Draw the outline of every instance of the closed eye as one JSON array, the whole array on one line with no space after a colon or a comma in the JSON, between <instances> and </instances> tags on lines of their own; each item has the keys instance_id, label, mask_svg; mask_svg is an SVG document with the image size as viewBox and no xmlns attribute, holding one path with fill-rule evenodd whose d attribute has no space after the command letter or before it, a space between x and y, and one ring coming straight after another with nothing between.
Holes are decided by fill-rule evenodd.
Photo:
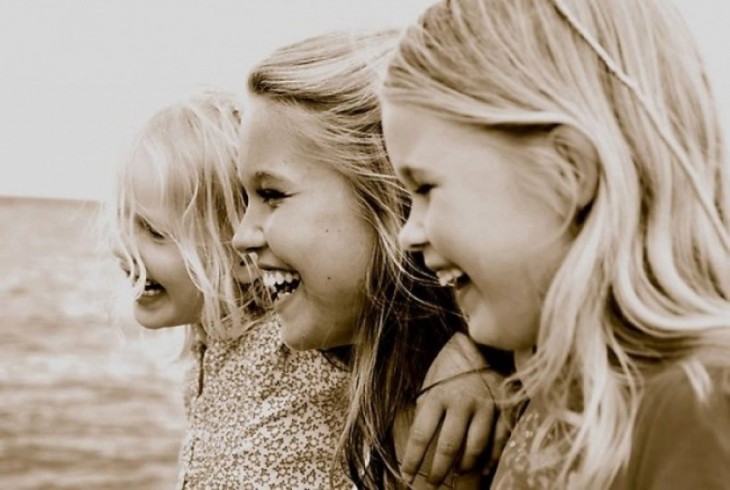
<instances>
[{"instance_id":1,"label":"closed eye","mask_svg":"<svg viewBox=\"0 0 730 490\"><path fill-rule=\"evenodd\" d=\"M414 189L413 193L419 195L426 195L433 189L434 185L430 184L420 184Z\"/></svg>"},{"instance_id":2,"label":"closed eye","mask_svg":"<svg viewBox=\"0 0 730 490\"><path fill-rule=\"evenodd\" d=\"M139 225L149 236L155 240L160 241L166 239L167 235L159 231L155 228L146 220L138 216L137 221Z\"/></svg>"},{"instance_id":3,"label":"closed eye","mask_svg":"<svg viewBox=\"0 0 730 490\"><path fill-rule=\"evenodd\" d=\"M278 190L271 188L261 188L256 191L256 193L261 199L264 203L270 205L274 205L279 204L283 200L290 196Z\"/></svg>"}]
</instances>

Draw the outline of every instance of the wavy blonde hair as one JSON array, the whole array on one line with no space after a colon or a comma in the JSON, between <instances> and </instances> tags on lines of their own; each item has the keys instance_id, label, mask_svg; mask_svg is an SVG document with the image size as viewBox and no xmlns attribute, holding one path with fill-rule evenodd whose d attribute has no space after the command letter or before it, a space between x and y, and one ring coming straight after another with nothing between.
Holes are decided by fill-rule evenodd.
<instances>
[{"instance_id":1,"label":"wavy blonde hair","mask_svg":"<svg viewBox=\"0 0 730 490\"><path fill-rule=\"evenodd\" d=\"M183 258L191 279L204 297L198 333L210 338L229 338L240 335L261 313L254 287L242 287L233 274L239 258L231 245L232 237L245 209L244 196L236 174L237 149L241 115L239 103L235 96L219 92L208 92L162 109L149 120L136 138L129 157L117 174L116 227L119 240L137 295L141 294L146 280L146 270L137 245L135 230L139 217L175 242ZM161 199L168 206L164 222L153 222L138 205L134 176L144 171L157 186Z\"/></svg>"},{"instance_id":2,"label":"wavy blonde hair","mask_svg":"<svg viewBox=\"0 0 730 490\"><path fill-rule=\"evenodd\" d=\"M259 63L249 75L248 92L288 111L296 111L297 121L306 121L297 127L303 153L338 172L350 185L364 217L378 235L365 281L363 309L353 328L351 401L340 451L345 469L358 488L387 488L402 483L395 452L393 432L397 416L412 406L431 362L453 333L465 330L465 324L457 313L451 290L440 287L422 263L399 248L397 237L408 207L407 193L397 179L384 147L378 94L387 63L399 39L396 31L329 32L281 48Z\"/></svg>"},{"instance_id":3,"label":"wavy blonde hair","mask_svg":"<svg viewBox=\"0 0 730 490\"><path fill-rule=\"evenodd\" d=\"M535 355L517 375L524 385L518 398L539 400L547 409L539 434L556 431L565 434L569 444L560 464L560 481L582 488L606 488L630 456L632 428L648 374L674 365L684 367L701 398L711 386L699 352L717 352L727 360L730 339L730 172L725 159L722 132L702 60L679 14L664 0L449 0L434 5L406 32L386 77L383 97L389 102L416 105L446 118L521 135L550 134L555 128L567 127L591 144L597 156L598 185L587 208L577 209L580 182L570 161L548 148L550 137L524 147L533 157L524 172L546 176L538 190L533 179L525 184L560 205L567 224L581 218L571 249L552 281L544 301ZM531 449L533 455L552 444L541 435Z\"/></svg>"}]
</instances>

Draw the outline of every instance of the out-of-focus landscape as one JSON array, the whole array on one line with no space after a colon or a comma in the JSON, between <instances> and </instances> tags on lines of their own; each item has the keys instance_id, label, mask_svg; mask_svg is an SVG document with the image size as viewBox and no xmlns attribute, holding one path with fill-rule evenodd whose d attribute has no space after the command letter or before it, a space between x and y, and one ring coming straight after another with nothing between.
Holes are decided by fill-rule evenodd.
<instances>
[{"instance_id":1,"label":"out-of-focus landscape","mask_svg":"<svg viewBox=\"0 0 730 490\"><path fill-rule=\"evenodd\" d=\"M96 228L99 207L95 202L0 197L0 489L171 489L176 477L177 454L184 424L181 393L182 363L176 361L180 342L174 331L152 333L143 331L119 305L124 280L114 260L102 253Z\"/></svg>"}]
</instances>

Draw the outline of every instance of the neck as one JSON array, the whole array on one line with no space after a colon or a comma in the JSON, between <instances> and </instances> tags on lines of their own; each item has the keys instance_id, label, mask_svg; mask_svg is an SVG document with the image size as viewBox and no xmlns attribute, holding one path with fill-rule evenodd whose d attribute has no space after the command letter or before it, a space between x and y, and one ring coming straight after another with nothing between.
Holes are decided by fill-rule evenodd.
<instances>
[{"instance_id":1,"label":"neck","mask_svg":"<svg viewBox=\"0 0 730 490\"><path fill-rule=\"evenodd\" d=\"M514 357L514 362L516 370L518 371L523 368L526 363L530 358L533 354L533 350L532 348L526 349L518 351L514 351L513 355Z\"/></svg>"}]
</instances>

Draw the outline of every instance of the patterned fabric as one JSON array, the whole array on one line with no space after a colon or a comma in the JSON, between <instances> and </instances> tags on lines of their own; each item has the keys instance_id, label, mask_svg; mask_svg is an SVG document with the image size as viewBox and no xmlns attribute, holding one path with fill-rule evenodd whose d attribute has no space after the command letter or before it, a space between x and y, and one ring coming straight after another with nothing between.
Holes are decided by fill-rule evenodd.
<instances>
[{"instance_id":1,"label":"patterned fabric","mask_svg":"<svg viewBox=\"0 0 730 490\"><path fill-rule=\"evenodd\" d=\"M318 352L293 352L281 342L277 322L266 322L255 327L239 339L198 342L194 345L195 359L186 379L186 405L188 416L188 427L180 452L180 469L177 488L186 490L209 489L313 489L330 488L330 474L334 477L334 488L350 488L341 471L332 472L335 451L346 411L346 386L349 375L335 367Z\"/></svg>"},{"instance_id":2,"label":"patterned fabric","mask_svg":"<svg viewBox=\"0 0 730 490\"><path fill-rule=\"evenodd\" d=\"M561 455L552 453L541 453L538 461L529 458L529 449L537 434L536 430L542 420L540 412L531 402L515 426L508 442L504 449L491 486L493 490L551 489L555 488L555 482L559 469ZM555 434L549 434L545 440L551 442L555 440Z\"/></svg>"}]
</instances>

